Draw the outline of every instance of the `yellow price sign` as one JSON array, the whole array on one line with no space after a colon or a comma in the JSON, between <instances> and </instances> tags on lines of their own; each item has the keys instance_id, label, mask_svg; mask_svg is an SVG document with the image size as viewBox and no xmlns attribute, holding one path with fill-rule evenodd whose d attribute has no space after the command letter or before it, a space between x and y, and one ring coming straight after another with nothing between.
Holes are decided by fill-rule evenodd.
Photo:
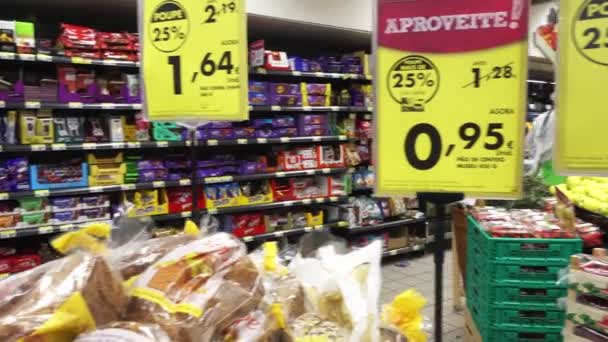
<instances>
[{"instance_id":1,"label":"yellow price sign","mask_svg":"<svg viewBox=\"0 0 608 342\"><path fill-rule=\"evenodd\" d=\"M245 0L204 0L200 1L178 0L139 0L143 7L142 27L143 65L146 109L151 119L156 120L245 120L248 116L248 83L246 22Z\"/></svg>"},{"instance_id":2,"label":"yellow price sign","mask_svg":"<svg viewBox=\"0 0 608 342\"><path fill-rule=\"evenodd\" d=\"M608 128L608 122L603 105L605 91L603 86L608 78L608 0L569 0L560 2L559 35L557 77L557 113L554 160L556 170L565 174L608 174L608 155L606 154L604 136Z\"/></svg>"},{"instance_id":3,"label":"yellow price sign","mask_svg":"<svg viewBox=\"0 0 608 342\"><path fill-rule=\"evenodd\" d=\"M512 198L520 196L521 188L524 121L527 95L527 33L528 2L523 0L499 0L483 2L476 0L442 1L409 1L377 0L376 41L377 70L376 95L377 99L375 152L377 171L377 193L385 195L398 195L425 192L465 193L470 196L493 198Z\"/></svg>"}]
</instances>

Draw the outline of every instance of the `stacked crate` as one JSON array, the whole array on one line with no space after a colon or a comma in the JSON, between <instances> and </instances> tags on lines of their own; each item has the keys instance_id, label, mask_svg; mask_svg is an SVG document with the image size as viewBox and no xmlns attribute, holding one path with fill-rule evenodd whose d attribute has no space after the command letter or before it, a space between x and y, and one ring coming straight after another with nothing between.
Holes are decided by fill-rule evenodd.
<instances>
[{"instance_id":1,"label":"stacked crate","mask_svg":"<svg viewBox=\"0 0 608 342\"><path fill-rule=\"evenodd\" d=\"M502 238L495 238L490 236L474 218L468 216L467 271L466 292L468 309L483 340L487 342L504 341L562 341L562 331L566 314L557 304L558 299L567 295L566 286L557 284L560 270L568 266L570 255L581 252L583 242L579 239Z\"/></svg>"},{"instance_id":2,"label":"stacked crate","mask_svg":"<svg viewBox=\"0 0 608 342\"><path fill-rule=\"evenodd\" d=\"M576 255L571 257L570 269L568 275L569 284L567 308L567 320L564 332L564 339L569 342L600 341L608 341L608 260L606 256L606 249L595 248L592 255Z\"/></svg>"}]
</instances>

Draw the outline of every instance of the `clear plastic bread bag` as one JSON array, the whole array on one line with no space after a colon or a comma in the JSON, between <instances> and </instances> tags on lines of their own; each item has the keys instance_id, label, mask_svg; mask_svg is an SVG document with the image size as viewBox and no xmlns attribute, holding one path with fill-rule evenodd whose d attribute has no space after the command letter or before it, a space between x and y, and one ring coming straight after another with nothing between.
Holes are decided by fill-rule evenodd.
<instances>
[{"instance_id":1,"label":"clear plastic bread bag","mask_svg":"<svg viewBox=\"0 0 608 342\"><path fill-rule=\"evenodd\" d=\"M263 295L263 288L257 269L246 254L246 247L241 241L226 233L217 233L193 241L175 249L157 261L153 266L149 267L135 279L131 287L131 298L126 315L127 320L136 322L158 324L176 342L208 342L217 334L227 330L234 320L245 315L255 309Z\"/></svg>"},{"instance_id":2,"label":"clear plastic bread bag","mask_svg":"<svg viewBox=\"0 0 608 342\"><path fill-rule=\"evenodd\" d=\"M111 323L98 328L96 330L79 335L74 342L172 342L168 336L158 325L150 324L144 324L133 322L125 322L121 321Z\"/></svg>"},{"instance_id":3,"label":"clear plastic bread bag","mask_svg":"<svg viewBox=\"0 0 608 342\"><path fill-rule=\"evenodd\" d=\"M301 323L314 329L327 325L327 329L335 332L335 328L328 326L334 323L347 332L346 341L357 342L379 342L379 326L378 301L381 281L380 266L382 247L378 240L365 247L343 254L338 254L333 244L321 247L313 253L314 257L304 257L300 254L296 256L289 266L290 272L303 284L307 308L311 315L315 315L324 321L315 322L319 319L314 316L309 317ZM295 338L305 337L297 335L297 329L292 329Z\"/></svg>"},{"instance_id":4,"label":"clear plastic bread bag","mask_svg":"<svg viewBox=\"0 0 608 342\"><path fill-rule=\"evenodd\" d=\"M250 254L250 258L256 266L260 274L264 289L264 294L256 310L235 320L223 338L224 341L235 341L239 342L252 341L281 341L288 323L305 312L303 288L298 280L289 273L284 260L280 255L277 242L266 242L261 247Z\"/></svg>"},{"instance_id":5,"label":"clear plastic bread bag","mask_svg":"<svg viewBox=\"0 0 608 342\"><path fill-rule=\"evenodd\" d=\"M14 275L0 282L0 341L40 340L45 341L71 341L79 334L93 329L98 325L102 325L119 319L127 304L127 299L120 275L112 271L106 259L102 256L87 252L77 251L67 256L28 271Z\"/></svg>"}]
</instances>

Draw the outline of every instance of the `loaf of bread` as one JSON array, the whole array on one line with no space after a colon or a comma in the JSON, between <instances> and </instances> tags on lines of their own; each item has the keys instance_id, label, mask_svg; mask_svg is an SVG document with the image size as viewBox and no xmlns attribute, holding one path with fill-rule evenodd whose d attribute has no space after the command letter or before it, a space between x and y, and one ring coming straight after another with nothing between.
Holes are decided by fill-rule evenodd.
<instances>
[{"instance_id":1,"label":"loaf of bread","mask_svg":"<svg viewBox=\"0 0 608 342\"><path fill-rule=\"evenodd\" d=\"M127 301L120 276L112 272L103 257L85 253L76 253L48 263L0 282L0 341L14 341L21 338L35 340L49 340L60 337L64 340L69 340L91 328L117 320L124 311ZM57 327L40 331L40 327L50 319L56 320Z\"/></svg>"},{"instance_id":2,"label":"loaf of bread","mask_svg":"<svg viewBox=\"0 0 608 342\"><path fill-rule=\"evenodd\" d=\"M140 274L164 256L173 250L188 243L193 241L196 237L186 234L180 234L171 236L156 238L140 242L129 244L114 250L110 256L113 266L120 270L123 279L127 280Z\"/></svg>"},{"instance_id":3,"label":"loaf of bread","mask_svg":"<svg viewBox=\"0 0 608 342\"><path fill-rule=\"evenodd\" d=\"M258 305L263 294L263 289L257 269L246 255L246 246L230 234L219 233L190 243L175 249L141 274L133 286L132 297L128 306L126 317L131 321L158 324L174 342L209 342L215 334L224 330L237 318L253 310Z\"/></svg>"},{"instance_id":4,"label":"loaf of bread","mask_svg":"<svg viewBox=\"0 0 608 342\"><path fill-rule=\"evenodd\" d=\"M135 322L122 322L113 322L104 326L100 327L95 330L78 336L74 342L171 342L170 338L167 335L158 325L148 324L143 324Z\"/></svg>"}]
</instances>

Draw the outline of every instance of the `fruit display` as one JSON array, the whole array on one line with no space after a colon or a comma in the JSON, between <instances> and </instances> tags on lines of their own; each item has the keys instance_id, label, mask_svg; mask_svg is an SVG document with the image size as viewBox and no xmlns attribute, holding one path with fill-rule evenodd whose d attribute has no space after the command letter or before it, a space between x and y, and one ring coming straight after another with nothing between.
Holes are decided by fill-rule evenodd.
<instances>
[{"instance_id":1,"label":"fruit display","mask_svg":"<svg viewBox=\"0 0 608 342\"><path fill-rule=\"evenodd\" d=\"M607 216L608 216L608 177L582 177L575 176L571 177L568 177L566 183L555 187L567 196L569 200L576 205L587 210Z\"/></svg>"}]
</instances>

